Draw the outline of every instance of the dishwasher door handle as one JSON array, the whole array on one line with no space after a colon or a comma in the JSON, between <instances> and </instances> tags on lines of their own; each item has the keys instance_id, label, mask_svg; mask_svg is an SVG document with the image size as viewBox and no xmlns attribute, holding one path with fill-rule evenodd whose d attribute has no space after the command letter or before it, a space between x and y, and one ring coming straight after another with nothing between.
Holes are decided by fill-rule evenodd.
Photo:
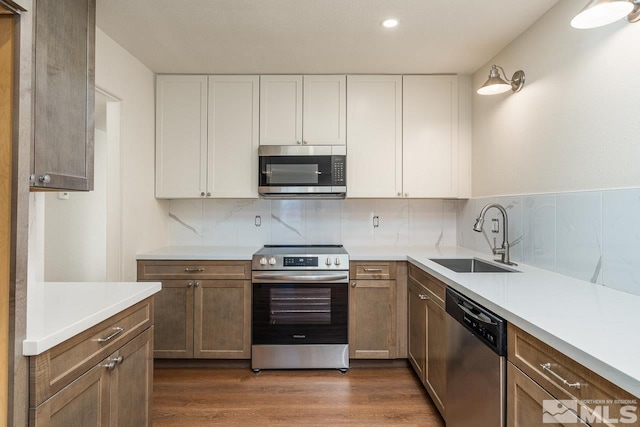
<instances>
[{"instance_id":1,"label":"dishwasher door handle","mask_svg":"<svg viewBox=\"0 0 640 427\"><path fill-rule=\"evenodd\" d=\"M460 309L464 311L466 314L475 319L483 323L491 325L497 325L497 322L494 322L492 319L488 318L483 318L469 310L463 303L456 303Z\"/></svg>"}]
</instances>

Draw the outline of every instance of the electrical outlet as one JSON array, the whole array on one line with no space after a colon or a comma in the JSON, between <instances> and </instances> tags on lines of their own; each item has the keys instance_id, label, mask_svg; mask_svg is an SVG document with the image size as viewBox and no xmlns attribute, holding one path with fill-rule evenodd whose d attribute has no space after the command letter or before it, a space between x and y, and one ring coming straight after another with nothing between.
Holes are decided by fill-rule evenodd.
<instances>
[{"instance_id":1,"label":"electrical outlet","mask_svg":"<svg viewBox=\"0 0 640 427\"><path fill-rule=\"evenodd\" d=\"M69 200L70 194L69 192L58 192L58 199L61 200Z\"/></svg>"},{"instance_id":2,"label":"electrical outlet","mask_svg":"<svg viewBox=\"0 0 640 427\"><path fill-rule=\"evenodd\" d=\"M499 233L500 229L499 219L497 218L493 218L492 221L492 233Z\"/></svg>"}]
</instances>

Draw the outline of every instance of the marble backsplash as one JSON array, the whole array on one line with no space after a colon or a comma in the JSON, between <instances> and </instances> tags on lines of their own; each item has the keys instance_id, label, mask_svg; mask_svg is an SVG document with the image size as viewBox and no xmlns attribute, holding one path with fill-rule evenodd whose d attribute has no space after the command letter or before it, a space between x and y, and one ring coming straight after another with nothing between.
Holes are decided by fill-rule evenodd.
<instances>
[{"instance_id":1,"label":"marble backsplash","mask_svg":"<svg viewBox=\"0 0 640 427\"><path fill-rule=\"evenodd\" d=\"M502 240L502 233L492 233L492 218L502 218L497 209L490 209L487 214L484 233L476 233L472 229L476 217L487 203L499 203L507 209L509 224L509 240L512 244L511 255L513 260L631 293L640 295L640 188L617 190L593 191L474 199L459 202L457 221L457 244L484 253L491 253L488 241L492 242L495 235L499 246Z\"/></svg>"},{"instance_id":2,"label":"marble backsplash","mask_svg":"<svg viewBox=\"0 0 640 427\"><path fill-rule=\"evenodd\" d=\"M423 199L418 200L398 199L298 200L237 199L212 199L208 200L171 200L169 207L169 245L234 245L293 244L340 244L356 246L406 246L429 245L455 246L457 237L456 232L458 201Z\"/></svg>"}]
</instances>

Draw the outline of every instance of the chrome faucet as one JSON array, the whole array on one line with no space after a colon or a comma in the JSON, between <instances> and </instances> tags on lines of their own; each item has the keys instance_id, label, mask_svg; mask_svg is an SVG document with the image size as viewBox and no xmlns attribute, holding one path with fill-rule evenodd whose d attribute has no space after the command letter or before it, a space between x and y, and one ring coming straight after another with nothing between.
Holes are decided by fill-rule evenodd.
<instances>
[{"instance_id":1,"label":"chrome faucet","mask_svg":"<svg viewBox=\"0 0 640 427\"><path fill-rule=\"evenodd\" d=\"M501 255L500 260L496 259L496 261L509 265L518 265L510 261L510 246L508 238L508 216L504 207L496 203L492 203L483 207L473 227L473 231L479 232L483 231L484 218L487 211L491 208L496 208L501 212L503 220L503 240L501 248L497 248L494 240L494 244L492 248L493 255Z\"/></svg>"}]
</instances>

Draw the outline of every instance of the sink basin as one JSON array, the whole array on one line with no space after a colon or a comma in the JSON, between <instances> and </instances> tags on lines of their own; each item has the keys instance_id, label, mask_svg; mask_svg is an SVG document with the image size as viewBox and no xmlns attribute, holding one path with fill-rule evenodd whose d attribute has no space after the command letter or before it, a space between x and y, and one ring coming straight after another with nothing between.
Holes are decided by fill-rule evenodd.
<instances>
[{"instance_id":1,"label":"sink basin","mask_svg":"<svg viewBox=\"0 0 640 427\"><path fill-rule=\"evenodd\" d=\"M517 272L519 271L487 262L476 258L451 258L447 259L437 258L431 258L430 260L451 270L458 273L506 273Z\"/></svg>"}]
</instances>

